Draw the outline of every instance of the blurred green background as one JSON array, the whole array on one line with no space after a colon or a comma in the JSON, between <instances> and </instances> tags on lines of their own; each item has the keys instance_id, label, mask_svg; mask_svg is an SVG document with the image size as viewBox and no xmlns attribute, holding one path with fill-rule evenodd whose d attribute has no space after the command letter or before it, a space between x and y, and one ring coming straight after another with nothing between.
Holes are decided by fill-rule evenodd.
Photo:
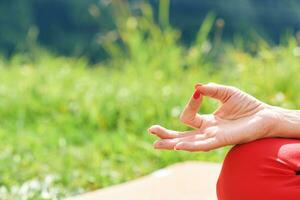
<instances>
[{"instance_id":1,"label":"blurred green background","mask_svg":"<svg viewBox=\"0 0 300 200\"><path fill-rule=\"evenodd\" d=\"M198 82L215 82L237 86L267 103L293 109L300 108L300 95L298 91L300 83L300 36L298 32L300 23L300 2L296 0L285 1L251 0L212 1L206 0L197 1L161 0L153 1L89 0L84 1L74 0L16 0L12 1L2 0L0 4L0 167L0 199L59 199L126 181L136 178L173 163L186 160L201 160L221 162L228 148L224 148L205 153L194 153L157 151L152 148L153 137L146 133L146 129L152 124L159 123L172 129L187 130L178 120L180 113L193 91L194 84ZM200 112L205 113L211 112L216 108L217 102L205 100Z\"/></svg>"}]
</instances>

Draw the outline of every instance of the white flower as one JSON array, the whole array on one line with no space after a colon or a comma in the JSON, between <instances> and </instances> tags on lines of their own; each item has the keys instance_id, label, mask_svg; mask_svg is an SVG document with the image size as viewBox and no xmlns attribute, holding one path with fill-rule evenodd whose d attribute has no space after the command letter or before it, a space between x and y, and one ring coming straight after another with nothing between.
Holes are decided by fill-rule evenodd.
<instances>
[{"instance_id":1,"label":"white flower","mask_svg":"<svg viewBox=\"0 0 300 200\"><path fill-rule=\"evenodd\" d=\"M170 95L172 90L170 86L165 86L162 88L162 92L163 96L169 96Z\"/></svg>"},{"instance_id":2,"label":"white flower","mask_svg":"<svg viewBox=\"0 0 300 200\"><path fill-rule=\"evenodd\" d=\"M137 20L133 17L129 17L126 23L126 26L130 29L135 29L136 28L138 23L137 24Z\"/></svg>"},{"instance_id":3,"label":"white flower","mask_svg":"<svg viewBox=\"0 0 300 200\"><path fill-rule=\"evenodd\" d=\"M207 53L209 53L212 47L211 43L207 41L206 41L202 44L201 49L202 47L202 52Z\"/></svg>"},{"instance_id":4,"label":"white flower","mask_svg":"<svg viewBox=\"0 0 300 200\"><path fill-rule=\"evenodd\" d=\"M293 54L293 55L298 57L299 55L300 57L300 47L296 47L295 49L294 47Z\"/></svg>"},{"instance_id":5,"label":"white flower","mask_svg":"<svg viewBox=\"0 0 300 200\"><path fill-rule=\"evenodd\" d=\"M285 96L284 93L280 92L279 92L274 96L273 100L276 102L283 102L285 100Z\"/></svg>"},{"instance_id":6,"label":"white flower","mask_svg":"<svg viewBox=\"0 0 300 200\"><path fill-rule=\"evenodd\" d=\"M179 117L179 116L181 112L181 107L177 106L175 108L174 106L171 110L171 116L175 118Z\"/></svg>"}]
</instances>

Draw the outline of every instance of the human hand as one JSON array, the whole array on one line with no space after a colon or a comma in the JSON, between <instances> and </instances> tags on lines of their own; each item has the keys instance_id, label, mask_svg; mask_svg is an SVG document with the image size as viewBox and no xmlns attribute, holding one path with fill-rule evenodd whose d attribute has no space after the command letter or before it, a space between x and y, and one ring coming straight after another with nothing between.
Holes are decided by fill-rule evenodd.
<instances>
[{"instance_id":1,"label":"human hand","mask_svg":"<svg viewBox=\"0 0 300 200\"><path fill-rule=\"evenodd\" d=\"M203 85L198 83L195 87L195 91L185 108L180 117L180 121L196 130L182 132L178 131L170 130L158 125L151 126L148 130L151 133L161 138L153 144L156 149L180 150L193 151L207 151L228 145L240 144L252 141L261 138L270 137L271 130L276 122L276 115L273 110L272 107L260 101L248 94L234 87L221 85L213 83ZM204 95L206 96L220 101L220 106L213 114L201 115L197 113L200 107Z\"/></svg>"}]
</instances>

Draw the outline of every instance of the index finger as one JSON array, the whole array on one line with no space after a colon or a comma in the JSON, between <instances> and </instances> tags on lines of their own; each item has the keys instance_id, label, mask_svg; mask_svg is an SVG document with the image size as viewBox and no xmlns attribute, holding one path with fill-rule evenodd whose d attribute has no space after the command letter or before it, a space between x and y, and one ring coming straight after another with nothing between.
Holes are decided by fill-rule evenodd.
<instances>
[{"instance_id":1,"label":"index finger","mask_svg":"<svg viewBox=\"0 0 300 200\"><path fill-rule=\"evenodd\" d=\"M180 117L180 119L183 123L188 125L194 128L200 128L203 122L203 119L199 116L201 115L197 114L201 104L202 100L202 95L200 92L200 87L197 86L195 89L194 93L185 107Z\"/></svg>"}]
</instances>

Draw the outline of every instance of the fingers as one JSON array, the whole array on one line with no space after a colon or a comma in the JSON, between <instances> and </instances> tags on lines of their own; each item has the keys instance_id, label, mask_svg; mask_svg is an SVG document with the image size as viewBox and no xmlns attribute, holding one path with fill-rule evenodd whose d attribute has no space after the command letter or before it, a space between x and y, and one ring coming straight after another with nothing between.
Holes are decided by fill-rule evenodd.
<instances>
[{"instance_id":1,"label":"fingers","mask_svg":"<svg viewBox=\"0 0 300 200\"><path fill-rule=\"evenodd\" d=\"M202 95L217 99L218 100L219 100L223 103L224 103L234 94L239 90L235 88L230 86L221 85L214 83L210 83L208 84L203 85L201 84L197 84L198 89L199 87L200 92Z\"/></svg>"},{"instance_id":2,"label":"fingers","mask_svg":"<svg viewBox=\"0 0 300 200\"><path fill-rule=\"evenodd\" d=\"M198 130L192 131L185 131L183 132L171 130L165 128L159 125L152 125L148 130L148 132L157 136L161 138L162 139L170 139L184 137L190 136L198 133L199 132Z\"/></svg>"},{"instance_id":3,"label":"fingers","mask_svg":"<svg viewBox=\"0 0 300 200\"><path fill-rule=\"evenodd\" d=\"M200 88L198 87L197 86L193 95L185 107L180 117L180 121L187 125L192 127L195 128L200 128L203 122L203 120L199 114L197 114L198 111L200 107L202 100L202 96L200 92Z\"/></svg>"},{"instance_id":4,"label":"fingers","mask_svg":"<svg viewBox=\"0 0 300 200\"><path fill-rule=\"evenodd\" d=\"M217 148L223 146L221 142L217 140L217 138L216 137L212 137L204 140L190 141L182 141L177 143L174 147L175 150L181 150L193 152L198 151L209 151Z\"/></svg>"},{"instance_id":5,"label":"fingers","mask_svg":"<svg viewBox=\"0 0 300 200\"><path fill-rule=\"evenodd\" d=\"M198 129L198 133L195 131L186 132L186 134L180 134L179 133L180 137L176 137L164 139L159 140L154 143L154 147L157 149L174 150L194 151L208 151L226 145L225 143L221 141L220 137L221 131L218 127L214 126L216 127L211 127L207 128L200 133ZM155 126L161 128L163 128L159 126Z\"/></svg>"},{"instance_id":6,"label":"fingers","mask_svg":"<svg viewBox=\"0 0 300 200\"><path fill-rule=\"evenodd\" d=\"M159 140L154 143L154 148L158 149L173 150L176 145L181 142L191 142L197 140L201 140L205 138L207 136L200 134L196 135L195 135L184 137L172 139L165 139Z\"/></svg>"}]
</instances>

